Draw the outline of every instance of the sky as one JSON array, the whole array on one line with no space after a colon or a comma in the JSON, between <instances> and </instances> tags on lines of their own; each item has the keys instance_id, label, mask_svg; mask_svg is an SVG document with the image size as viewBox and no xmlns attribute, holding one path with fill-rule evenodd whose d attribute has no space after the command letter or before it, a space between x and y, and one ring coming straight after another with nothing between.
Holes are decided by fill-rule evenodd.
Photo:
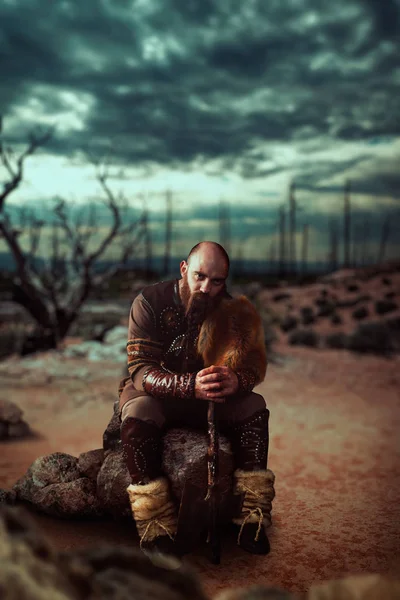
<instances>
[{"instance_id":1,"label":"sky","mask_svg":"<svg viewBox=\"0 0 400 600\"><path fill-rule=\"evenodd\" d=\"M17 151L36 127L54 127L53 136L43 149L26 162L23 183L9 198L14 202L28 202L32 207L45 206L56 196L80 204L102 196L91 160L108 161L111 175L110 185L115 193L123 192L133 212L139 214L144 199L149 210L154 253L164 253L166 191L173 193L173 255L184 256L199 239L221 240L217 214L221 201L230 209L230 249L232 256L267 260L279 242L277 226L279 208L288 206L289 186L295 184L297 207L296 248L299 255L304 224L309 226L309 259L324 260L329 252L329 226L333 221L342 230L344 181L351 182L352 236L360 245L367 230L368 246L355 251L373 260L378 251L382 225L386 217L391 223L386 257L400 257L400 169L400 0L336 0L333 4L320 0L93 0L86 1L0 0L0 112L3 116L3 139ZM7 180L0 166L0 183Z\"/></svg>"}]
</instances>

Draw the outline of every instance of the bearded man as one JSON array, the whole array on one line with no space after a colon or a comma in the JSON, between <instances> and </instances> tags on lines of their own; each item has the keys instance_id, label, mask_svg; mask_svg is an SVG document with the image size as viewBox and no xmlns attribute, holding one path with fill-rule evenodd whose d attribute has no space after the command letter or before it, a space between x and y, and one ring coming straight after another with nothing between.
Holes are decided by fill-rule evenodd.
<instances>
[{"instance_id":1,"label":"bearded man","mask_svg":"<svg viewBox=\"0 0 400 600\"><path fill-rule=\"evenodd\" d=\"M195 246L180 264L181 279L162 282L145 287L133 302L130 313L127 349L129 377L121 381L119 393L123 453L132 482L127 489L143 552L177 553L173 540L177 529L177 510L172 498L168 481L162 470L162 437L166 428L183 425L206 430L208 401L215 402L220 430L229 437L235 462L234 493L245 494L240 516L234 519L234 526L238 529L238 545L251 553L268 554L270 547L264 527L270 525L271 502L274 496L274 475L267 467L269 436L269 411L262 396L251 390L265 377L266 359L262 327L258 326L255 345L233 342L223 356L218 358L218 347L222 342L229 302L236 301L227 293L226 282L229 272L229 258L223 247L214 242L203 241ZM233 319L232 333L240 329L243 317L238 314ZM243 363L231 361L239 347L245 359ZM251 324L246 335L250 340L254 328ZM247 299L242 298L251 307L250 313L255 310ZM211 357L206 366L204 356Z\"/></svg>"}]
</instances>

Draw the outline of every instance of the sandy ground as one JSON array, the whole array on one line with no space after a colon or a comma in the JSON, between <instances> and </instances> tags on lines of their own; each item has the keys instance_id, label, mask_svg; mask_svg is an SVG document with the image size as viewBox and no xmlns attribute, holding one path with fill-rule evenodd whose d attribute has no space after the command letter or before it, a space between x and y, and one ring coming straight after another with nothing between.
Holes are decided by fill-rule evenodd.
<instances>
[{"instance_id":1,"label":"sandy ground","mask_svg":"<svg viewBox=\"0 0 400 600\"><path fill-rule=\"evenodd\" d=\"M269 467L276 473L276 492L270 536L272 551L268 557L252 557L240 551L231 540L225 542L221 566L214 566L207 560L207 548L202 548L184 559L200 574L206 591L212 594L225 587L248 585L256 582L274 584L294 592L304 592L312 582L343 576L348 573L373 572L395 575L400 573L400 366L400 356L389 359L356 355L342 351L288 347L281 341L276 348L284 358L280 364L269 364L266 381L255 390L263 394L271 411ZM102 434L110 418L122 367L103 363L91 363L66 358L58 372L52 354L42 355L42 365L54 362L53 369L27 368L24 361L15 360L0 366L1 397L15 402L24 412L24 418L39 435L36 439L0 443L0 488L9 489L38 456L57 451L75 454L102 446ZM63 549L94 545L101 542L138 544L137 535L123 524L115 522L86 523L61 521L38 515L37 520L58 548Z\"/></svg>"}]
</instances>

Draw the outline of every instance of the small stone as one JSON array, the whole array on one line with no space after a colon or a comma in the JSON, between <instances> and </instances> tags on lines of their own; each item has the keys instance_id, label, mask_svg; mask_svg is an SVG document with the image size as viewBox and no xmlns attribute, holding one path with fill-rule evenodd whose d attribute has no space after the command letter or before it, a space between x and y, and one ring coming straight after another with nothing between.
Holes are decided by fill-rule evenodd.
<instances>
[{"instance_id":1,"label":"small stone","mask_svg":"<svg viewBox=\"0 0 400 600\"><path fill-rule=\"evenodd\" d=\"M1 421L0 422L0 440L2 440L8 438L8 425L5 423Z\"/></svg>"},{"instance_id":2,"label":"small stone","mask_svg":"<svg viewBox=\"0 0 400 600\"><path fill-rule=\"evenodd\" d=\"M31 430L29 426L25 421L21 420L20 422L16 423L9 424L8 429L8 437L11 438L22 438L31 435Z\"/></svg>"},{"instance_id":3,"label":"small stone","mask_svg":"<svg viewBox=\"0 0 400 600\"><path fill-rule=\"evenodd\" d=\"M23 413L21 409L16 405L8 400L0 399L0 420L9 423L18 423L21 419Z\"/></svg>"}]
</instances>

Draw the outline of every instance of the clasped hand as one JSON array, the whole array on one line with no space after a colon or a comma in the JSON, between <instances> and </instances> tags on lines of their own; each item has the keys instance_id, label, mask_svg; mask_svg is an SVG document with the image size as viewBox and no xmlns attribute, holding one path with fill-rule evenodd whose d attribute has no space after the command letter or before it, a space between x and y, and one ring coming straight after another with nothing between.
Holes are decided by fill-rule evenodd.
<instances>
[{"instance_id":1,"label":"clasped hand","mask_svg":"<svg viewBox=\"0 0 400 600\"><path fill-rule=\"evenodd\" d=\"M225 402L225 397L234 394L238 388L238 379L234 371L228 367L224 366L216 366L212 365L199 371L196 377L195 386L195 398L220 403Z\"/></svg>"}]
</instances>

